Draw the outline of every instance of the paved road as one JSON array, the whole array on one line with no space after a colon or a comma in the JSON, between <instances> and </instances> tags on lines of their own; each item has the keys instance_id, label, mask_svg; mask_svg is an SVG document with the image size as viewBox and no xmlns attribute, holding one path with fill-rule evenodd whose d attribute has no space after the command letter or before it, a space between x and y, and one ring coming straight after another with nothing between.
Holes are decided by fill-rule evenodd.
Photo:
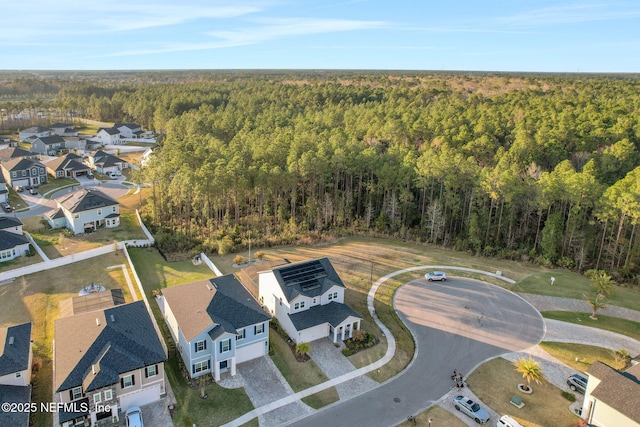
<instances>
[{"instance_id":1,"label":"paved road","mask_svg":"<svg viewBox=\"0 0 640 427\"><path fill-rule=\"evenodd\" d=\"M475 280L453 277L446 282L430 283L423 280L415 280L402 287L395 296L395 308L414 334L417 345L417 351L413 362L403 373L374 390L322 410L291 425L308 427L365 425L372 426L392 426L406 420L407 416L417 414L437 401L448 392L453 384L450 378L453 368L466 374L483 361L504 353L526 349L539 342L544 333L543 320L532 306L518 296L499 287Z\"/></svg>"}]
</instances>

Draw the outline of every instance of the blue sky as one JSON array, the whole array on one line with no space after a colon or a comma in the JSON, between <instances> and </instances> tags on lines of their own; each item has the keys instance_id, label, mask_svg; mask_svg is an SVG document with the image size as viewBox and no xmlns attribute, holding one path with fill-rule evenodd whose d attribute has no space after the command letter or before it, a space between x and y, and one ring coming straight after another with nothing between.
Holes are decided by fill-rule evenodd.
<instances>
[{"instance_id":1,"label":"blue sky","mask_svg":"<svg viewBox=\"0 0 640 427\"><path fill-rule=\"evenodd\" d=\"M363 69L582 72L640 72L640 1L478 0L191 0L0 0L0 69L108 70L113 69Z\"/></svg>"}]
</instances>

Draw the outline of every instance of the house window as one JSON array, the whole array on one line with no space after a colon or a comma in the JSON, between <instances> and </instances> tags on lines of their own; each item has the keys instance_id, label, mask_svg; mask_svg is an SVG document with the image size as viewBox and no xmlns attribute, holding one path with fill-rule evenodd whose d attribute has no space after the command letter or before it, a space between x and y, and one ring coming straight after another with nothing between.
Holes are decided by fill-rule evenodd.
<instances>
[{"instance_id":1,"label":"house window","mask_svg":"<svg viewBox=\"0 0 640 427\"><path fill-rule=\"evenodd\" d=\"M79 218L79 214L75 213L77 214L74 214L74 218Z\"/></svg>"},{"instance_id":2,"label":"house window","mask_svg":"<svg viewBox=\"0 0 640 427\"><path fill-rule=\"evenodd\" d=\"M206 340L204 340L195 343L195 353L206 350Z\"/></svg>"},{"instance_id":3,"label":"house window","mask_svg":"<svg viewBox=\"0 0 640 427\"><path fill-rule=\"evenodd\" d=\"M102 215L102 210L100 209L97 210L97 215Z\"/></svg>"},{"instance_id":4,"label":"house window","mask_svg":"<svg viewBox=\"0 0 640 427\"><path fill-rule=\"evenodd\" d=\"M12 175L12 178L16 178L17 176L17 172L13 171L11 175Z\"/></svg>"},{"instance_id":5,"label":"house window","mask_svg":"<svg viewBox=\"0 0 640 427\"><path fill-rule=\"evenodd\" d=\"M112 208L112 212L116 212L116 208L114 205Z\"/></svg>"},{"instance_id":6,"label":"house window","mask_svg":"<svg viewBox=\"0 0 640 427\"><path fill-rule=\"evenodd\" d=\"M300 301L302 302L295 303L294 308L296 310L300 309L305 307L305 303L304 301Z\"/></svg>"},{"instance_id":7,"label":"house window","mask_svg":"<svg viewBox=\"0 0 640 427\"><path fill-rule=\"evenodd\" d=\"M104 391L104 400L107 401L111 400L113 398L112 394L112 390L110 389Z\"/></svg>"},{"instance_id":8,"label":"house window","mask_svg":"<svg viewBox=\"0 0 640 427\"><path fill-rule=\"evenodd\" d=\"M210 360L205 360L207 361L197 362L192 366L192 373L195 374L200 372L205 371L210 369Z\"/></svg>"},{"instance_id":9,"label":"house window","mask_svg":"<svg viewBox=\"0 0 640 427\"><path fill-rule=\"evenodd\" d=\"M151 366L147 366L145 369L145 378L153 377L157 375L158 374L157 365L153 365Z\"/></svg>"},{"instance_id":10,"label":"house window","mask_svg":"<svg viewBox=\"0 0 640 427\"><path fill-rule=\"evenodd\" d=\"M328 296L328 300L331 301L333 298L333 294L329 294Z\"/></svg>"},{"instance_id":11,"label":"house window","mask_svg":"<svg viewBox=\"0 0 640 427\"><path fill-rule=\"evenodd\" d=\"M31 172L32 176L37 176L38 173L38 169L36 168L32 168Z\"/></svg>"},{"instance_id":12,"label":"house window","mask_svg":"<svg viewBox=\"0 0 640 427\"><path fill-rule=\"evenodd\" d=\"M243 330L238 331L238 335L236 335L236 340L241 340L245 338L246 336L246 334L245 329L241 329Z\"/></svg>"},{"instance_id":13,"label":"house window","mask_svg":"<svg viewBox=\"0 0 640 427\"><path fill-rule=\"evenodd\" d=\"M102 395L101 393L97 393L93 395L94 403L97 404L101 403L102 401Z\"/></svg>"},{"instance_id":14,"label":"house window","mask_svg":"<svg viewBox=\"0 0 640 427\"><path fill-rule=\"evenodd\" d=\"M121 388L125 388L132 387L134 384L135 386L135 380L134 375L127 375L121 379Z\"/></svg>"},{"instance_id":15,"label":"house window","mask_svg":"<svg viewBox=\"0 0 640 427\"><path fill-rule=\"evenodd\" d=\"M313 303L314 305L317 304L317 298L313 298Z\"/></svg>"},{"instance_id":16,"label":"house window","mask_svg":"<svg viewBox=\"0 0 640 427\"><path fill-rule=\"evenodd\" d=\"M338 298L338 293L336 292L329 294L328 297L329 300L336 299Z\"/></svg>"},{"instance_id":17,"label":"house window","mask_svg":"<svg viewBox=\"0 0 640 427\"><path fill-rule=\"evenodd\" d=\"M227 339L220 342L220 353L226 352L230 350L231 344L231 340L229 339Z\"/></svg>"},{"instance_id":18,"label":"house window","mask_svg":"<svg viewBox=\"0 0 640 427\"><path fill-rule=\"evenodd\" d=\"M254 331L255 335L256 335L260 334L264 332L264 324L258 324L257 326L256 324Z\"/></svg>"},{"instance_id":19,"label":"house window","mask_svg":"<svg viewBox=\"0 0 640 427\"><path fill-rule=\"evenodd\" d=\"M22 175L24 178L27 174L27 171L25 170L22 171Z\"/></svg>"},{"instance_id":20,"label":"house window","mask_svg":"<svg viewBox=\"0 0 640 427\"><path fill-rule=\"evenodd\" d=\"M228 367L228 362L226 359L225 361L221 361L219 365L219 366L221 370L229 368Z\"/></svg>"},{"instance_id":21,"label":"house window","mask_svg":"<svg viewBox=\"0 0 640 427\"><path fill-rule=\"evenodd\" d=\"M15 375L16 378L20 378L22 376L21 372L17 372Z\"/></svg>"},{"instance_id":22,"label":"house window","mask_svg":"<svg viewBox=\"0 0 640 427\"><path fill-rule=\"evenodd\" d=\"M71 390L71 400L76 400L81 398L82 396L82 388L80 387L76 387Z\"/></svg>"}]
</instances>

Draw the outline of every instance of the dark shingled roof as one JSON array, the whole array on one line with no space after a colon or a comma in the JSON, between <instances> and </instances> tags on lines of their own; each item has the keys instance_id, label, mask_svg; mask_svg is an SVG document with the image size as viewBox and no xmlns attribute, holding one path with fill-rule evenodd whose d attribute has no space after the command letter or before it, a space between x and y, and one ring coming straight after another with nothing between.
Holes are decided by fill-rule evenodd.
<instances>
[{"instance_id":1,"label":"dark shingled roof","mask_svg":"<svg viewBox=\"0 0 640 427\"><path fill-rule=\"evenodd\" d=\"M251 295L233 275L229 274L224 276L169 288L163 290L164 301L171 309L186 339L190 341L202 332L208 331L213 340L225 332L236 334L238 329L269 320L270 318Z\"/></svg>"},{"instance_id":2,"label":"dark shingled roof","mask_svg":"<svg viewBox=\"0 0 640 427\"><path fill-rule=\"evenodd\" d=\"M640 422L640 368L632 367L625 371L619 371L601 362L597 361L586 371L590 375L602 381L592 391L591 395L630 419L636 422Z\"/></svg>"},{"instance_id":3,"label":"dark shingled roof","mask_svg":"<svg viewBox=\"0 0 640 427\"><path fill-rule=\"evenodd\" d=\"M141 128L141 126L134 123L115 123L114 126L114 128L126 127L132 130L136 129Z\"/></svg>"},{"instance_id":4,"label":"dark shingled roof","mask_svg":"<svg viewBox=\"0 0 640 427\"><path fill-rule=\"evenodd\" d=\"M90 168L81 162L81 157L73 153L68 153L67 155L55 158L50 161L46 163L47 168L55 171L60 170L90 170Z\"/></svg>"},{"instance_id":5,"label":"dark shingled roof","mask_svg":"<svg viewBox=\"0 0 640 427\"><path fill-rule=\"evenodd\" d=\"M31 400L31 386L20 386L0 385L0 402L29 404ZM8 411L2 410L0 413L0 426L23 427L29 427L29 411Z\"/></svg>"},{"instance_id":6,"label":"dark shingled roof","mask_svg":"<svg viewBox=\"0 0 640 427\"><path fill-rule=\"evenodd\" d=\"M0 250L6 250L14 248L17 246L29 243L28 239L23 235L21 235L3 230L0 230Z\"/></svg>"},{"instance_id":7,"label":"dark shingled roof","mask_svg":"<svg viewBox=\"0 0 640 427\"><path fill-rule=\"evenodd\" d=\"M65 142L64 138L61 138L63 137L58 135L54 135L52 136L40 137L36 139L47 145L57 144L61 143L64 144Z\"/></svg>"},{"instance_id":8,"label":"dark shingled roof","mask_svg":"<svg viewBox=\"0 0 640 427\"><path fill-rule=\"evenodd\" d=\"M76 419L76 418L90 414L89 411L69 412L65 411L63 406L59 412L58 411L59 424ZM89 399L90 398L86 397L75 401L75 405L74 409L78 409L87 408L87 410L90 406L89 403Z\"/></svg>"},{"instance_id":9,"label":"dark shingled roof","mask_svg":"<svg viewBox=\"0 0 640 427\"><path fill-rule=\"evenodd\" d=\"M301 331L321 324L328 323L335 328L350 316L362 319L362 317L348 306L340 303L333 302L323 305L317 305L312 307L307 310L288 315L297 330Z\"/></svg>"},{"instance_id":10,"label":"dark shingled roof","mask_svg":"<svg viewBox=\"0 0 640 427\"><path fill-rule=\"evenodd\" d=\"M104 131L108 134L111 135L115 135L120 133L118 129L114 128L102 128L98 130L98 134L100 131Z\"/></svg>"},{"instance_id":11,"label":"dark shingled roof","mask_svg":"<svg viewBox=\"0 0 640 427\"><path fill-rule=\"evenodd\" d=\"M44 167L44 165L38 161L32 159L22 158L15 158L15 159L2 163L2 165L6 170L10 171L14 171L27 170L33 166L37 166ZM33 155L33 153L30 154Z\"/></svg>"},{"instance_id":12,"label":"dark shingled roof","mask_svg":"<svg viewBox=\"0 0 640 427\"><path fill-rule=\"evenodd\" d=\"M31 157L35 154L19 147L14 147L12 148L8 148L0 150L0 159L12 159L26 157Z\"/></svg>"},{"instance_id":13,"label":"dark shingled roof","mask_svg":"<svg viewBox=\"0 0 640 427\"><path fill-rule=\"evenodd\" d=\"M63 123L58 122L58 123L53 124L48 128L53 129L58 129L65 128L63 129L70 128L75 128L75 126L71 124Z\"/></svg>"},{"instance_id":14,"label":"dark shingled roof","mask_svg":"<svg viewBox=\"0 0 640 427\"><path fill-rule=\"evenodd\" d=\"M47 131L51 130L50 129L45 127L39 126L35 126L26 129L21 132L24 133L39 133Z\"/></svg>"},{"instance_id":15,"label":"dark shingled roof","mask_svg":"<svg viewBox=\"0 0 640 427\"><path fill-rule=\"evenodd\" d=\"M98 190L92 189L83 189L61 196L55 199L59 204L67 210L74 213L86 211L104 207L118 205L119 203Z\"/></svg>"},{"instance_id":16,"label":"dark shingled roof","mask_svg":"<svg viewBox=\"0 0 640 427\"><path fill-rule=\"evenodd\" d=\"M289 302L301 295L309 297L314 297L322 295L327 291L334 286L345 287L341 279L333 267L327 257L318 259L296 263L274 268L272 271L280 286L285 296Z\"/></svg>"},{"instance_id":17,"label":"dark shingled roof","mask_svg":"<svg viewBox=\"0 0 640 427\"><path fill-rule=\"evenodd\" d=\"M29 358L31 343L31 322L5 328L0 328L0 376L8 375L28 369Z\"/></svg>"},{"instance_id":18,"label":"dark shingled roof","mask_svg":"<svg viewBox=\"0 0 640 427\"><path fill-rule=\"evenodd\" d=\"M0 217L0 230L4 230L10 228L18 227L23 225L22 221L18 218L17 217L13 217L3 216L4 217Z\"/></svg>"},{"instance_id":19,"label":"dark shingled roof","mask_svg":"<svg viewBox=\"0 0 640 427\"><path fill-rule=\"evenodd\" d=\"M145 305L142 301L132 302L101 311L96 311L59 319L55 323L55 373L54 386L58 392L82 385L85 392L118 383L120 374L166 361L164 350Z\"/></svg>"}]
</instances>

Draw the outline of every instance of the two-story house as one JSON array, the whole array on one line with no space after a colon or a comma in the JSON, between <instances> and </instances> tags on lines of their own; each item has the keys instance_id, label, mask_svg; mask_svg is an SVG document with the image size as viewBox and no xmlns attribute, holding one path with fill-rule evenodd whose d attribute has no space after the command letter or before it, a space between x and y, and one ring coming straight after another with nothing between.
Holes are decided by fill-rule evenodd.
<instances>
[{"instance_id":1,"label":"two-story house","mask_svg":"<svg viewBox=\"0 0 640 427\"><path fill-rule=\"evenodd\" d=\"M125 161L115 156L100 150L92 153L85 159L85 163L92 169L100 173L105 174L109 172L116 172L128 167L128 163Z\"/></svg>"},{"instance_id":2,"label":"two-story house","mask_svg":"<svg viewBox=\"0 0 640 427\"><path fill-rule=\"evenodd\" d=\"M133 123L115 123L113 127L120 132L121 138L128 139L135 139L139 138L143 133L141 126Z\"/></svg>"},{"instance_id":3,"label":"two-story house","mask_svg":"<svg viewBox=\"0 0 640 427\"><path fill-rule=\"evenodd\" d=\"M47 173L56 179L68 177L76 179L78 176L89 175L91 170L88 166L83 163L81 156L73 153L68 153L66 155L52 159L45 163Z\"/></svg>"},{"instance_id":4,"label":"two-story house","mask_svg":"<svg viewBox=\"0 0 640 427\"><path fill-rule=\"evenodd\" d=\"M599 361L595 361L587 371L588 379L581 415L591 426L613 426L640 427L640 364L634 365L624 371L619 370Z\"/></svg>"},{"instance_id":5,"label":"two-story house","mask_svg":"<svg viewBox=\"0 0 640 427\"><path fill-rule=\"evenodd\" d=\"M5 181L4 175L0 172L0 202L7 202L8 200L8 188Z\"/></svg>"},{"instance_id":6,"label":"two-story house","mask_svg":"<svg viewBox=\"0 0 640 427\"><path fill-rule=\"evenodd\" d=\"M15 217L2 216L0 219L0 262L9 261L24 255L28 253L30 242L24 235L22 230L23 224L19 218Z\"/></svg>"},{"instance_id":7,"label":"two-story house","mask_svg":"<svg viewBox=\"0 0 640 427\"><path fill-rule=\"evenodd\" d=\"M132 406L141 406L158 401L166 392L164 364L167 358L164 347L143 301L129 303L61 318L54 322L54 388L58 401L64 404L73 403L79 411L58 413L58 423L64 427L79 425L89 420L92 426L97 420L117 418L119 410L125 411Z\"/></svg>"},{"instance_id":8,"label":"two-story house","mask_svg":"<svg viewBox=\"0 0 640 427\"><path fill-rule=\"evenodd\" d=\"M360 329L361 316L344 303L345 286L327 257L313 260L284 265L259 273L259 301L270 311L290 337L297 342L308 342L327 337L336 342L351 338L353 330Z\"/></svg>"},{"instance_id":9,"label":"two-story house","mask_svg":"<svg viewBox=\"0 0 640 427\"><path fill-rule=\"evenodd\" d=\"M50 136L52 133L51 129L40 126L35 126L23 130L19 132L19 137L20 141L26 141L33 137L37 138L42 137Z\"/></svg>"},{"instance_id":10,"label":"two-story house","mask_svg":"<svg viewBox=\"0 0 640 427\"><path fill-rule=\"evenodd\" d=\"M99 142L104 145L116 145L121 143L121 138L120 131L115 128L100 128L97 133L92 139Z\"/></svg>"},{"instance_id":11,"label":"two-story house","mask_svg":"<svg viewBox=\"0 0 640 427\"><path fill-rule=\"evenodd\" d=\"M103 227L112 228L119 226L120 222L119 203L98 190L92 189L83 189L67 194L55 198L58 208L48 212L45 215L51 227L56 228L65 227L76 234L91 232Z\"/></svg>"},{"instance_id":12,"label":"two-story house","mask_svg":"<svg viewBox=\"0 0 640 427\"><path fill-rule=\"evenodd\" d=\"M64 138L58 135L51 135L53 136L40 137L33 139L31 144L31 152L43 155L51 156L55 156L59 154L67 151Z\"/></svg>"},{"instance_id":13,"label":"two-story house","mask_svg":"<svg viewBox=\"0 0 640 427\"><path fill-rule=\"evenodd\" d=\"M8 327L0 328L0 402L10 402L27 406L31 399L31 389L30 385L31 379L32 358L31 337L32 326L31 322ZM0 415L0 426L29 427L29 411L17 411L1 410Z\"/></svg>"},{"instance_id":14,"label":"two-story house","mask_svg":"<svg viewBox=\"0 0 640 427\"><path fill-rule=\"evenodd\" d=\"M216 381L219 381L221 372L229 371L231 375L236 375L236 365L268 354L268 323L270 319L257 302L232 274L210 279L164 289L160 305L166 322L182 358L192 378L211 373Z\"/></svg>"},{"instance_id":15,"label":"two-story house","mask_svg":"<svg viewBox=\"0 0 640 427\"><path fill-rule=\"evenodd\" d=\"M43 164L35 159L25 158L18 158L0 163L0 169L5 179L6 183L12 187L21 186L38 186L47 182L47 176L45 168Z\"/></svg>"},{"instance_id":16,"label":"two-story house","mask_svg":"<svg viewBox=\"0 0 640 427\"><path fill-rule=\"evenodd\" d=\"M49 127L53 134L65 137L67 136L72 137L78 137L78 132L75 126L71 124L63 123L55 123Z\"/></svg>"}]
</instances>

